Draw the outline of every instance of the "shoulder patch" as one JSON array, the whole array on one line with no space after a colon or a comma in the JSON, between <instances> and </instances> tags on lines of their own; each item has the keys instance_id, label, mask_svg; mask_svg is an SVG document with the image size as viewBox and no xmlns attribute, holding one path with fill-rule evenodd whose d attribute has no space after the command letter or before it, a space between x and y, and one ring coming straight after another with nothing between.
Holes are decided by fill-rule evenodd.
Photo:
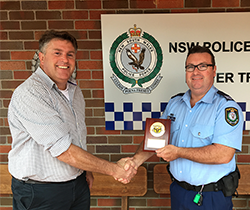
<instances>
[{"instance_id":1,"label":"shoulder patch","mask_svg":"<svg viewBox=\"0 0 250 210\"><path fill-rule=\"evenodd\" d=\"M177 97L178 96L182 96L186 93L179 93L171 97L171 99Z\"/></svg>"},{"instance_id":2,"label":"shoulder patch","mask_svg":"<svg viewBox=\"0 0 250 210\"><path fill-rule=\"evenodd\" d=\"M232 97L225 93L221 91L218 91L217 93L222 96L227 100L233 100L234 102L234 99Z\"/></svg>"},{"instance_id":3,"label":"shoulder patch","mask_svg":"<svg viewBox=\"0 0 250 210\"><path fill-rule=\"evenodd\" d=\"M238 110L236 108L232 107L227 107L229 108L225 108L225 119L228 124L232 126L233 126L237 125L239 121L239 117Z\"/></svg>"}]
</instances>

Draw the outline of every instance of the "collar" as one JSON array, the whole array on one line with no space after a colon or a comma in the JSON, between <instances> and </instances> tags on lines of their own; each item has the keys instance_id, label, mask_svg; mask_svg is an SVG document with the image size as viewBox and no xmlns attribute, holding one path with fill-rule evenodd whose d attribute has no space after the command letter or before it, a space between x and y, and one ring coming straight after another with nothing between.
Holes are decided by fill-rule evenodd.
<instances>
[{"instance_id":1,"label":"collar","mask_svg":"<svg viewBox=\"0 0 250 210\"><path fill-rule=\"evenodd\" d=\"M201 100L196 103L198 103L202 102L207 103L212 103L213 101L213 99L215 95L218 91L218 89L213 86L215 85L212 85L212 86L209 90ZM191 95L191 91L190 89L182 96L181 100L185 101L188 104L190 104Z\"/></svg>"},{"instance_id":2,"label":"collar","mask_svg":"<svg viewBox=\"0 0 250 210\"><path fill-rule=\"evenodd\" d=\"M52 89L55 85L56 88L57 86L53 80L51 80L51 79L39 66L36 71L35 70L34 74L37 74L43 81L48 87ZM73 85L76 86L77 84L76 85L76 80L71 77L70 77L68 81L68 83Z\"/></svg>"}]
</instances>

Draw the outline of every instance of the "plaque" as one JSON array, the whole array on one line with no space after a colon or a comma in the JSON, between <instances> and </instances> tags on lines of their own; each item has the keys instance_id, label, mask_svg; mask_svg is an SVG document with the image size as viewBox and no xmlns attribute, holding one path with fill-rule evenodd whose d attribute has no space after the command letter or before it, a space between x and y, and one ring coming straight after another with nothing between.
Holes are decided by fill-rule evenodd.
<instances>
[{"instance_id":1,"label":"plaque","mask_svg":"<svg viewBox=\"0 0 250 210\"><path fill-rule=\"evenodd\" d=\"M145 151L149 151L154 152L154 151L167 145L168 145L170 137L170 133L171 121L170 119L148 118L147 117L146 121L144 137L144 141L143 150Z\"/></svg>"}]
</instances>

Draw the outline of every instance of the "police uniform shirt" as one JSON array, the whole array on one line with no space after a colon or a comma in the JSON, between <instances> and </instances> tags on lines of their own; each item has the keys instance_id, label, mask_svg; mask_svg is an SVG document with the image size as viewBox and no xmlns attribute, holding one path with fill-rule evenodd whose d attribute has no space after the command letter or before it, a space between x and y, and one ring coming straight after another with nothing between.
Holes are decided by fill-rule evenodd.
<instances>
[{"instance_id":1,"label":"police uniform shirt","mask_svg":"<svg viewBox=\"0 0 250 210\"><path fill-rule=\"evenodd\" d=\"M243 116L242 111L238 104L228 96L219 91L213 85L205 96L192 108L190 104L190 90L184 94L173 97L169 102L161 118L165 119L170 118L171 120L171 144L180 147L202 147L213 144L213 143L225 145L236 149L236 150L241 152L243 128ZM226 164L203 164L186 159L180 158L170 162L170 171L177 180L181 181L185 181L192 185L201 185L216 182L224 176L235 170L235 154L230 162Z\"/></svg>"}]
</instances>

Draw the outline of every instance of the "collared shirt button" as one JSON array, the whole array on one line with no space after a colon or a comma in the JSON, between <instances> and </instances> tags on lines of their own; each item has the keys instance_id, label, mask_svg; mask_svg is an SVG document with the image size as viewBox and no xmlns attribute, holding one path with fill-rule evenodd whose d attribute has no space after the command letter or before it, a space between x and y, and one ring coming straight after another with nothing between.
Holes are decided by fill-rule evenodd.
<instances>
[{"instance_id":1,"label":"collared shirt button","mask_svg":"<svg viewBox=\"0 0 250 210\"><path fill-rule=\"evenodd\" d=\"M184 140L181 141L184 142Z\"/></svg>"},{"instance_id":2,"label":"collared shirt button","mask_svg":"<svg viewBox=\"0 0 250 210\"><path fill-rule=\"evenodd\" d=\"M185 126L186 127L188 127L187 123Z\"/></svg>"},{"instance_id":3,"label":"collared shirt button","mask_svg":"<svg viewBox=\"0 0 250 210\"><path fill-rule=\"evenodd\" d=\"M202 135L200 134L202 133L198 132L198 136Z\"/></svg>"},{"instance_id":4,"label":"collared shirt button","mask_svg":"<svg viewBox=\"0 0 250 210\"><path fill-rule=\"evenodd\" d=\"M179 172L182 173L182 171Z\"/></svg>"}]
</instances>

